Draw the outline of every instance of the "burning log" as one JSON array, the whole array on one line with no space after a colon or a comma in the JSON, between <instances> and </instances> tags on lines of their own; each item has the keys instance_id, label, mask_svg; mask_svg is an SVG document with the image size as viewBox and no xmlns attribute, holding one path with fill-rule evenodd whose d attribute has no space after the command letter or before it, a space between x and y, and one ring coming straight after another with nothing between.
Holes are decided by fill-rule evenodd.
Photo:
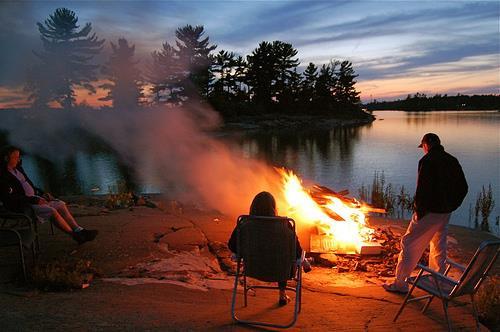
<instances>
[{"instance_id":1,"label":"burning log","mask_svg":"<svg viewBox=\"0 0 500 332\"><path fill-rule=\"evenodd\" d=\"M331 189L327 187L316 184L311 188L310 193L311 197L319 204L321 205L325 204L329 200L328 196L332 196L340 199L343 203L348 204L355 206L360 206L359 202L353 198L344 197L349 194L349 190L343 190L339 192L336 192Z\"/></svg>"},{"instance_id":2,"label":"burning log","mask_svg":"<svg viewBox=\"0 0 500 332\"><path fill-rule=\"evenodd\" d=\"M276 169L283 176L283 187L284 195L292 217L300 224L310 225L313 231L307 235L310 252L327 253L338 253L342 254L353 253L368 255L380 253L381 249L380 245L372 240L374 230L367 226L365 213L369 211L381 212L384 210L370 208L365 204L360 202L354 198L347 197L348 190L337 192L325 186L315 185L309 190L303 187L300 179L290 171L283 169ZM313 234L315 225L317 235Z\"/></svg>"}]
</instances>

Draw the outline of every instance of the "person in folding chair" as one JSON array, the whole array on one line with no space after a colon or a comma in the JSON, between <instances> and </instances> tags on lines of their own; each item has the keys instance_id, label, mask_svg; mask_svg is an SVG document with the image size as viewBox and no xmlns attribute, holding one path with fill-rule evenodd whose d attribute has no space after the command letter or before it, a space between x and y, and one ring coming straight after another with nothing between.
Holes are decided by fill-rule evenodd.
<instances>
[{"instance_id":1,"label":"person in folding chair","mask_svg":"<svg viewBox=\"0 0 500 332\"><path fill-rule=\"evenodd\" d=\"M99 231L95 230L89 230L85 229L78 224L64 202L55 198L49 193L45 193L40 189L35 187L21 166L20 149L10 146L3 149L0 170L0 198L7 209L13 212L22 213L31 207L35 217L42 223L51 219L58 228L69 235L79 244L94 240Z\"/></svg>"},{"instance_id":2,"label":"person in folding chair","mask_svg":"<svg viewBox=\"0 0 500 332\"><path fill-rule=\"evenodd\" d=\"M249 215L254 216L262 216L273 217L277 215L275 198L268 192L263 191L256 195L251 203ZM287 280L278 282L279 290L279 305L286 305L290 300L286 293ZM237 253L237 226L233 231L228 242L228 247L232 252ZM301 259L303 251L297 237L296 244L296 258ZM308 272L312 269L310 264L306 259L302 263L304 272Z\"/></svg>"},{"instance_id":3,"label":"person in folding chair","mask_svg":"<svg viewBox=\"0 0 500 332\"><path fill-rule=\"evenodd\" d=\"M433 133L427 133L423 137L418 147L423 149L425 155L419 160L417 183L414 205L414 214L405 234L401 240L401 248L395 273L395 282L382 285L386 291L398 293L407 293L409 289L406 279L411 275L426 248L430 244L429 264L431 269L442 273L446 270L447 230L451 213L459 207L467 194L468 187L462 167L456 158L446 152L441 144L439 136Z\"/></svg>"}]
</instances>

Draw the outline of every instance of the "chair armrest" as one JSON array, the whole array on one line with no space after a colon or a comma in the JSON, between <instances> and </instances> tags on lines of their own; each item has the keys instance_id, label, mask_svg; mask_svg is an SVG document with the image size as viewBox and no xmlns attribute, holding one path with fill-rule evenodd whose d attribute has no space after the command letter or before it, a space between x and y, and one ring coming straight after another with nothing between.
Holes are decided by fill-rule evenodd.
<instances>
[{"instance_id":1,"label":"chair armrest","mask_svg":"<svg viewBox=\"0 0 500 332\"><path fill-rule=\"evenodd\" d=\"M465 272L466 267L448 258L447 257L446 263L455 268L463 272L464 270Z\"/></svg>"},{"instance_id":2,"label":"chair armrest","mask_svg":"<svg viewBox=\"0 0 500 332\"><path fill-rule=\"evenodd\" d=\"M455 280L432 269L427 266L423 265L419 263L418 265L416 266L436 277L440 279L444 280L453 284L456 285L458 284L458 281Z\"/></svg>"}]
</instances>

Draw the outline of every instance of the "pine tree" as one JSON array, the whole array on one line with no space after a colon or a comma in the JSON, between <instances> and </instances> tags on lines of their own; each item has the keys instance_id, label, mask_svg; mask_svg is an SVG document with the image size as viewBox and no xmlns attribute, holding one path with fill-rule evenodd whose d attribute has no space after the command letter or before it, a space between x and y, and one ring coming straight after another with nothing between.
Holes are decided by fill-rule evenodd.
<instances>
[{"instance_id":1,"label":"pine tree","mask_svg":"<svg viewBox=\"0 0 500 332\"><path fill-rule=\"evenodd\" d=\"M309 63L304 72L303 73L304 78L302 82L301 88L302 92L301 94L301 98L306 104L311 102L316 99L316 93L315 88L318 75L317 68L314 63Z\"/></svg>"},{"instance_id":2,"label":"pine tree","mask_svg":"<svg viewBox=\"0 0 500 332\"><path fill-rule=\"evenodd\" d=\"M265 41L260 43L258 47L247 58L248 65L247 78L247 83L251 90L254 102L268 107L275 102L279 102L283 94L288 83L299 63L296 57L297 51L291 44L279 41L275 41L271 43Z\"/></svg>"},{"instance_id":3,"label":"pine tree","mask_svg":"<svg viewBox=\"0 0 500 332\"><path fill-rule=\"evenodd\" d=\"M177 54L186 79L182 84L184 92L187 96L191 96L195 92L204 97L208 97L210 76L209 70L211 63L210 53L218 46L209 44L209 37L203 38L204 30L204 26L195 26L187 25L176 30L176 38Z\"/></svg>"},{"instance_id":4,"label":"pine tree","mask_svg":"<svg viewBox=\"0 0 500 332\"><path fill-rule=\"evenodd\" d=\"M210 69L212 73L214 73L216 77L216 81L213 85L213 89L212 94L219 96L229 95L233 93L236 87L234 78L232 74L233 68L236 63L235 58L235 54L224 50L220 50L213 58L212 65Z\"/></svg>"},{"instance_id":5,"label":"pine tree","mask_svg":"<svg viewBox=\"0 0 500 332\"><path fill-rule=\"evenodd\" d=\"M315 88L315 93L317 96L316 107L319 111L323 112L330 111L334 108L335 100L334 90L336 83L335 73L335 69L337 64L336 62L332 62L328 64L323 64L319 71L318 77L316 81Z\"/></svg>"},{"instance_id":6,"label":"pine tree","mask_svg":"<svg viewBox=\"0 0 500 332\"><path fill-rule=\"evenodd\" d=\"M291 44L279 41L274 41L272 47L273 47L273 51L276 61L275 65L278 73L275 86L275 95L278 102L282 104L282 107L287 107L287 100L282 97L288 92L286 91L291 89L290 84L293 79L297 84L297 74L296 70L299 63L299 59L294 58L298 52Z\"/></svg>"},{"instance_id":7,"label":"pine tree","mask_svg":"<svg viewBox=\"0 0 500 332\"><path fill-rule=\"evenodd\" d=\"M360 99L359 96L359 92L355 88L356 83L355 79L358 75L354 71L351 61L346 60L341 62L339 70L336 74L337 80L335 87L335 95L340 106L344 110L351 110L359 108Z\"/></svg>"},{"instance_id":8,"label":"pine tree","mask_svg":"<svg viewBox=\"0 0 500 332\"><path fill-rule=\"evenodd\" d=\"M235 60L234 65L234 73L232 73L236 91L236 95L239 100L244 101L248 100L247 88L246 83L247 78L246 77L248 67L247 63L242 56L238 56Z\"/></svg>"},{"instance_id":9,"label":"pine tree","mask_svg":"<svg viewBox=\"0 0 500 332\"><path fill-rule=\"evenodd\" d=\"M182 89L180 83L184 73L181 69L177 53L174 47L167 42L162 44L162 50L152 52L152 61L147 68L147 78L151 86L151 91L154 97L154 102L158 103L163 102L177 103L181 100L179 94Z\"/></svg>"},{"instance_id":10,"label":"pine tree","mask_svg":"<svg viewBox=\"0 0 500 332\"><path fill-rule=\"evenodd\" d=\"M126 110L135 108L138 105L139 99L142 95L139 84L140 76L139 70L135 67L138 62L133 59L135 51L135 45L130 46L125 38L118 39L118 46L111 42L111 46L113 52L109 60L101 69L102 73L107 76L111 83L107 83L100 86L101 88L109 90L107 96L99 99L103 101L112 100L114 109Z\"/></svg>"},{"instance_id":11,"label":"pine tree","mask_svg":"<svg viewBox=\"0 0 500 332\"><path fill-rule=\"evenodd\" d=\"M247 58L248 69L247 71L246 82L250 89L250 92L252 99L255 103L267 106L272 102L272 92L275 81L277 75L277 71L275 67L275 62L272 44L263 40L259 45Z\"/></svg>"},{"instance_id":12,"label":"pine tree","mask_svg":"<svg viewBox=\"0 0 500 332\"><path fill-rule=\"evenodd\" d=\"M31 69L26 88L31 92L30 99L34 101L34 105L43 105L53 100L59 102L64 108L71 108L75 102L75 95L74 90L75 86L80 86L95 94L95 89L90 82L96 80L96 70L99 66L91 63L92 58L101 51L105 39L98 39L95 33L91 34L92 28L91 23L86 23L84 27L79 30L78 18L74 12L66 8L59 8L42 23L37 23L43 45L43 50L35 54L41 62Z\"/></svg>"},{"instance_id":13,"label":"pine tree","mask_svg":"<svg viewBox=\"0 0 500 332\"><path fill-rule=\"evenodd\" d=\"M287 79L283 94L278 102L280 102L282 111L289 112L294 112L300 110L298 109L303 105L299 105L301 94L302 79L303 79L301 74L297 72L297 68L295 68L289 75Z\"/></svg>"}]
</instances>

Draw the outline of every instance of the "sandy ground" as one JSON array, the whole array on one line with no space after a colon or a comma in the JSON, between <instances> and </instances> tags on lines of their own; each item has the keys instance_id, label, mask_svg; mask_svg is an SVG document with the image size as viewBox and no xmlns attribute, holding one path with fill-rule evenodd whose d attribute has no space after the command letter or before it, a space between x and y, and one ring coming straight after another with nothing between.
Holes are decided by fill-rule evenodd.
<instances>
[{"instance_id":1,"label":"sandy ground","mask_svg":"<svg viewBox=\"0 0 500 332\"><path fill-rule=\"evenodd\" d=\"M47 226L42 227L42 261L54 260L68 255L91 261L101 274L93 281L89 288L66 292L44 292L18 286L10 281L16 268L15 251L7 250L0 251L0 319L2 331L37 330L87 330L98 331L161 330L176 331L199 330L207 331L260 330L256 328L233 324L230 313L233 278L221 270L216 258L208 249L208 243L214 241L226 242L235 224L234 218L224 216L215 212L175 206L163 210L137 206L132 210L117 210L100 216L98 208L75 207L77 213L79 222L88 228L97 228L100 233L95 241L79 246L61 232L51 235ZM329 268L315 267L311 273L304 274L302 311L293 330L322 331L439 331L446 328L440 301L434 301L425 316L420 313L420 304L410 304L395 324L392 319L402 301L402 296L387 293L380 286L380 282L365 279L362 274L348 273L340 274ZM241 300L237 305L242 318L257 318L284 323L292 317L292 306L278 307L276 291L260 291L249 296L249 307L243 309ZM453 258L465 263L483 239L489 238L487 234L452 226L450 236L462 250ZM459 330L472 330L474 326L470 305L464 300L451 307L450 311L453 328ZM379 224L390 225L393 230L402 232L405 228L404 222L377 220Z\"/></svg>"}]
</instances>

